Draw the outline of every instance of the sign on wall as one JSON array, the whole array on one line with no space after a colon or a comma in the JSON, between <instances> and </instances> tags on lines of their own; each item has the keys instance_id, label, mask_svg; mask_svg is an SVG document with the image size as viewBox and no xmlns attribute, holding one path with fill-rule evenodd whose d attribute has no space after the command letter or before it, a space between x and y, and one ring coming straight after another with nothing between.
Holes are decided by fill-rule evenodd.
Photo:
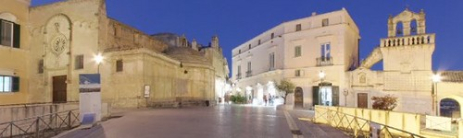
<instances>
[{"instance_id":1,"label":"sign on wall","mask_svg":"<svg viewBox=\"0 0 463 138\"><path fill-rule=\"evenodd\" d=\"M79 79L79 93L80 100L79 104L80 110L80 115L81 123L84 125L92 124L97 121L101 121L101 93L100 74L80 74Z\"/></svg>"}]
</instances>

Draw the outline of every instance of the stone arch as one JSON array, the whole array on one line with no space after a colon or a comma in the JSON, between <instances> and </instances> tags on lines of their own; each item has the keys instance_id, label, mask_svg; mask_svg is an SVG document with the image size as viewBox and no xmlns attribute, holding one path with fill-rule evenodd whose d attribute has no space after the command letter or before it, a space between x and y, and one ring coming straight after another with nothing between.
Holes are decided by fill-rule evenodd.
<instances>
[{"instance_id":1,"label":"stone arch","mask_svg":"<svg viewBox=\"0 0 463 138\"><path fill-rule=\"evenodd\" d=\"M48 34L49 33L51 28L49 27L48 27L51 23L53 20L60 19L60 18L65 20L66 22L67 20L67 24L66 25L70 27L67 29L71 30L72 26L72 21L69 16L65 15L67 14L60 13L58 14L57 14L51 17L47 20L46 24L47 28L46 26L45 30Z\"/></svg>"},{"instance_id":2,"label":"stone arch","mask_svg":"<svg viewBox=\"0 0 463 138\"><path fill-rule=\"evenodd\" d=\"M463 111L463 109L461 105L463 105L460 103L463 103L463 97L456 95L449 95L441 97L438 99L439 103L439 105L441 101L445 99L451 99L455 100L458 104L459 105L459 109L460 113L459 116L462 117L462 115L461 111ZM440 107L439 110L437 111L440 111Z\"/></svg>"},{"instance_id":3,"label":"stone arch","mask_svg":"<svg viewBox=\"0 0 463 138\"><path fill-rule=\"evenodd\" d=\"M454 118L460 118L460 104L455 99L449 98L444 98L439 101L439 116L442 116Z\"/></svg>"},{"instance_id":4,"label":"stone arch","mask_svg":"<svg viewBox=\"0 0 463 138\"><path fill-rule=\"evenodd\" d=\"M405 27L403 22L401 21L399 21L395 23L396 27L396 36L401 37L399 36L404 36L404 29Z\"/></svg>"},{"instance_id":5,"label":"stone arch","mask_svg":"<svg viewBox=\"0 0 463 138\"><path fill-rule=\"evenodd\" d=\"M71 19L66 15L61 13L52 16L47 20L44 29L44 35L42 40L44 43L45 55L44 60L44 64L46 68L55 69L66 68L69 63L71 63L71 55L65 54L71 52L72 46L71 38L72 34L72 24ZM64 40L65 47L64 45L59 52L53 50L55 46L54 46L52 41L59 40Z\"/></svg>"},{"instance_id":6,"label":"stone arch","mask_svg":"<svg viewBox=\"0 0 463 138\"><path fill-rule=\"evenodd\" d=\"M417 35L418 33L418 23L416 19L414 18L413 18L410 23L410 35Z\"/></svg>"},{"instance_id":7,"label":"stone arch","mask_svg":"<svg viewBox=\"0 0 463 138\"><path fill-rule=\"evenodd\" d=\"M303 96L304 98L303 93L303 89L300 87L296 87L294 91L294 107L297 107L302 108L303 106L303 102L304 104L303 99L304 99Z\"/></svg>"},{"instance_id":8,"label":"stone arch","mask_svg":"<svg viewBox=\"0 0 463 138\"><path fill-rule=\"evenodd\" d=\"M7 12L1 12L0 15L0 19L2 19L17 23L17 17L11 13Z\"/></svg>"}]
</instances>

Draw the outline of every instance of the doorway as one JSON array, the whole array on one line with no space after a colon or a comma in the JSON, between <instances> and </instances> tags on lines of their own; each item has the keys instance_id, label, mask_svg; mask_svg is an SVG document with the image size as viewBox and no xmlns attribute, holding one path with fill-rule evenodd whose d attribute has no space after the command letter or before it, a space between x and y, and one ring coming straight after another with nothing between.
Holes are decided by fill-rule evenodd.
<instances>
[{"instance_id":1,"label":"doorway","mask_svg":"<svg viewBox=\"0 0 463 138\"><path fill-rule=\"evenodd\" d=\"M302 108L303 106L303 89L300 87L296 87L294 97L294 107L297 107Z\"/></svg>"},{"instance_id":2,"label":"doorway","mask_svg":"<svg viewBox=\"0 0 463 138\"><path fill-rule=\"evenodd\" d=\"M67 76L63 75L65 76L56 76L52 77L53 84L52 89L53 95L52 100L53 98L53 103L63 103L67 102L67 83L66 85Z\"/></svg>"},{"instance_id":3,"label":"doorway","mask_svg":"<svg viewBox=\"0 0 463 138\"><path fill-rule=\"evenodd\" d=\"M368 108L368 94L366 93L358 93L358 98L357 103L358 103L357 107L360 108Z\"/></svg>"},{"instance_id":4,"label":"doorway","mask_svg":"<svg viewBox=\"0 0 463 138\"><path fill-rule=\"evenodd\" d=\"M440 116L443 116L453 118L460 118L460 107L459 103L456 100L447 98L446 99L442 99L440 102Z\"/></svg>"}]
</instances>

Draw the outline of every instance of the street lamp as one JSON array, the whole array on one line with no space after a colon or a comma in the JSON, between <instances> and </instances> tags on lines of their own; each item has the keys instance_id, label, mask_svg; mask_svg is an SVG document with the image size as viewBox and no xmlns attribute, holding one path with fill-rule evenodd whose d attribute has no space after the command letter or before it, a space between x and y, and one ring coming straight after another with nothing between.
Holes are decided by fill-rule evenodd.
<instances>
[{"instance_id":1,"label":"street lamp","mask_svg":"<svg viewBox=\"0 0 463 138\"><path fill-rule=\"evenodd\" d=\"M98 75L99 73L100 64L103 62L104 58L101 53L99 53L94 57L94 61L97 63L98 67L98 71L97 69Z\"/></svg>"},{"instance_id":2,"label":"street lamp","mask_svg":"<svg viewBox=\"0 0 463 138\"><path fill-rule=\"evenodd\" d=\"M441 76L439 74L434 74L432 77L433 84L434 86L433 91L433 95L434 103L433 101L434 106L433 104L433 109L435 109L436 115L436 116L440 116L437 114L439 113L438 110L439 110L438 107L437 90L437 83L441 81Z\"/></svg>"}]
</instances>

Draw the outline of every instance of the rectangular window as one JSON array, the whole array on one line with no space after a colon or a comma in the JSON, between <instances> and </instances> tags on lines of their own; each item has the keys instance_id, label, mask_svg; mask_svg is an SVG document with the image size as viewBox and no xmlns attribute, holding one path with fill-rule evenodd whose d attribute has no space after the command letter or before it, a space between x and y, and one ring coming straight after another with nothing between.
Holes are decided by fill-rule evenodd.
<instances>
[{"instance_id":1,"label":"rectangular window","mask_svg":"<svg viewBox=\"0 0 463 138\"><path fill-rule=\"evenodd\" d=\"M271 39L275 38L274 37L274 33L271 33Z\"/></svg>"},{"instance_id":2,"label":"rectangular window","mask_svg":"<svg viewBox=\"0 0 463 138\"><path fill-rule=\"evenodd\" d=\"M123 70L123 61L121 60L117 60L116 63L116 72L122 72Z\"/></svg>"},{"instance_id":3,"label":"rectangular window","mask_svg":"<svg viewBox=\"0 0 463 138\"><path fill-rule=\"evenodd\" d=\"M241 50L239 50L239 54L241 54Z\"/></svg>"},{"instance_id":4,"label":"rectangular window","mask_svg":"<svg viewBox=\"0 0 463 138\"><path fill-rule=\"evenodd\" d=\"M238 66L237 70L238 74L241 74L241 66Z\"/></svg>"},{"instance_id":5,"label":"rectangular window","mask_svg":"<svg viewBox=\"0 0 463 138\"><path fill-rule=\"evenodd\" d=\"M11 76L1 76L0 74L0 92L18 92L19 90L19 77Z\"/></svg>"},{"instance_id":6,"label":"rectangular window","mask_svg":"<svg viewBox=\"0 0 463 138\"><path fill-rule=\"evenodd\" d=\"M84 56L82 55L77 55L75 58L75 67L76 71L78 69L83 69L84 67Z\"/></svg>"},{"instance_id":7,"label":"rectangular window","mask_svg":"<svg viewBox=\"0 0 463 138\"><path fill-rule=\"evenodd\" d=\"M258 43L259 46L261 44L261 40L259 38Z\"/></svg>"},{"instance_id":8,"label":"rectangular window","mask_svg":"<svg viewBox=\"0 0 463 138\"><path fill-rule=\"evenodd\" d=\"M329 24L329 19L327 18L325 19L323 19L322 22L322 27L328 26Z\"/></svg>"},{"instance_id":9,"label":"rectangular window","mask_svg":"<svg viewBox=\"0 0 463 138\"><path fill-rule=\"evenodd\" d=\"M5 46L9 46L11 47L13 43L12 39L13 33L13 23L5 21L1 20L3 21L0 21L1 23L1 35L0 33L1 39L1 45Z\"/></svg>"},{"instance_id":10,"label":"rectangular window","mask_svg":"<svg viewBox=\"0 0 463 138\"><path fill-rule=\"evenodd\" d=\"M5 46L17 48L19 48L20 38L20 27L19 25L9 21L3 20L0 19L0 45Z\"/></svg>"},{"instance_id":11,"label":"rectangular window","mask_svg":"<svg viewBox=\"0 0 463 138\"><path fill-rule=\"evenodd\" d=\"M269 59L269 66L270 64L269 69L272 70L275 68L275 56L273 52L271 54L270 52Z\"/></svg>"},{"instance_id":12,"label":"rectangular window","mask_svg":"<svg viewBox=\"0 0 463 138\"><path fill-rule=\"evenodd\" d=\"M38 73L41 74L44 72L44 62L42 58L40 61L39 59L38 66Z\"/></svg>"},{"instance_id":13,"label":"rectangular window","mask_svg":"<svg viewBox=\"0 0 463 138\"><path fill-rule=\"evenodd\" d=\"M322 44L321 47L321 54L322 60L327 59L329 59L331 56L330 47L330 43L325 43L327 44Z\"/></svg>"},{"instance_id":14,"label":"rectangular window","mask_svg":"<svg viewBox=\"0 0 463 138\"><path fill-rule=\"evenodd\" d=\"M248 48L251 49L251 44L250 45L249 43Z\"/></svg>"},{"instance_id":15,"label":"rectangular window","mask_svg":"<svg viewBox=\"0 0 463 138\"><path fill-rule=\"evenodd\" d=\"M247 71L251 71L251 62L249 60L248 65Z\"/></svg>"},{"instance_id":16,"label":"rectangular window","mask_svg":"<svg viewBox=\"0 0 463 138\"><path fill-rule=\"evenodd\" d=\"M301 24L297 24L295 29L297 30L295 31L301 31L302 27L301 28Z\"/></svg>"},{"instance_id":17,"label":"rectangular window","mask_svg":"<svg viewBox=\"0 0 463 138\"><path fill-rule=\"evenodd\" d=\"M301 52L301 46L296 46L295 49L295 57L300 57L302 53Z\"/></svg>"},{"instance_id":18,"label":"rectangular window","mask_svg":"<svg viewBox=\"0 0 463 138\"><path fill-rule=\"evenodd\" d=\"M302 76L301 75L301 70L296 70L295 72L295 76L298 77Z\"/></svg>"}]
</instances>

